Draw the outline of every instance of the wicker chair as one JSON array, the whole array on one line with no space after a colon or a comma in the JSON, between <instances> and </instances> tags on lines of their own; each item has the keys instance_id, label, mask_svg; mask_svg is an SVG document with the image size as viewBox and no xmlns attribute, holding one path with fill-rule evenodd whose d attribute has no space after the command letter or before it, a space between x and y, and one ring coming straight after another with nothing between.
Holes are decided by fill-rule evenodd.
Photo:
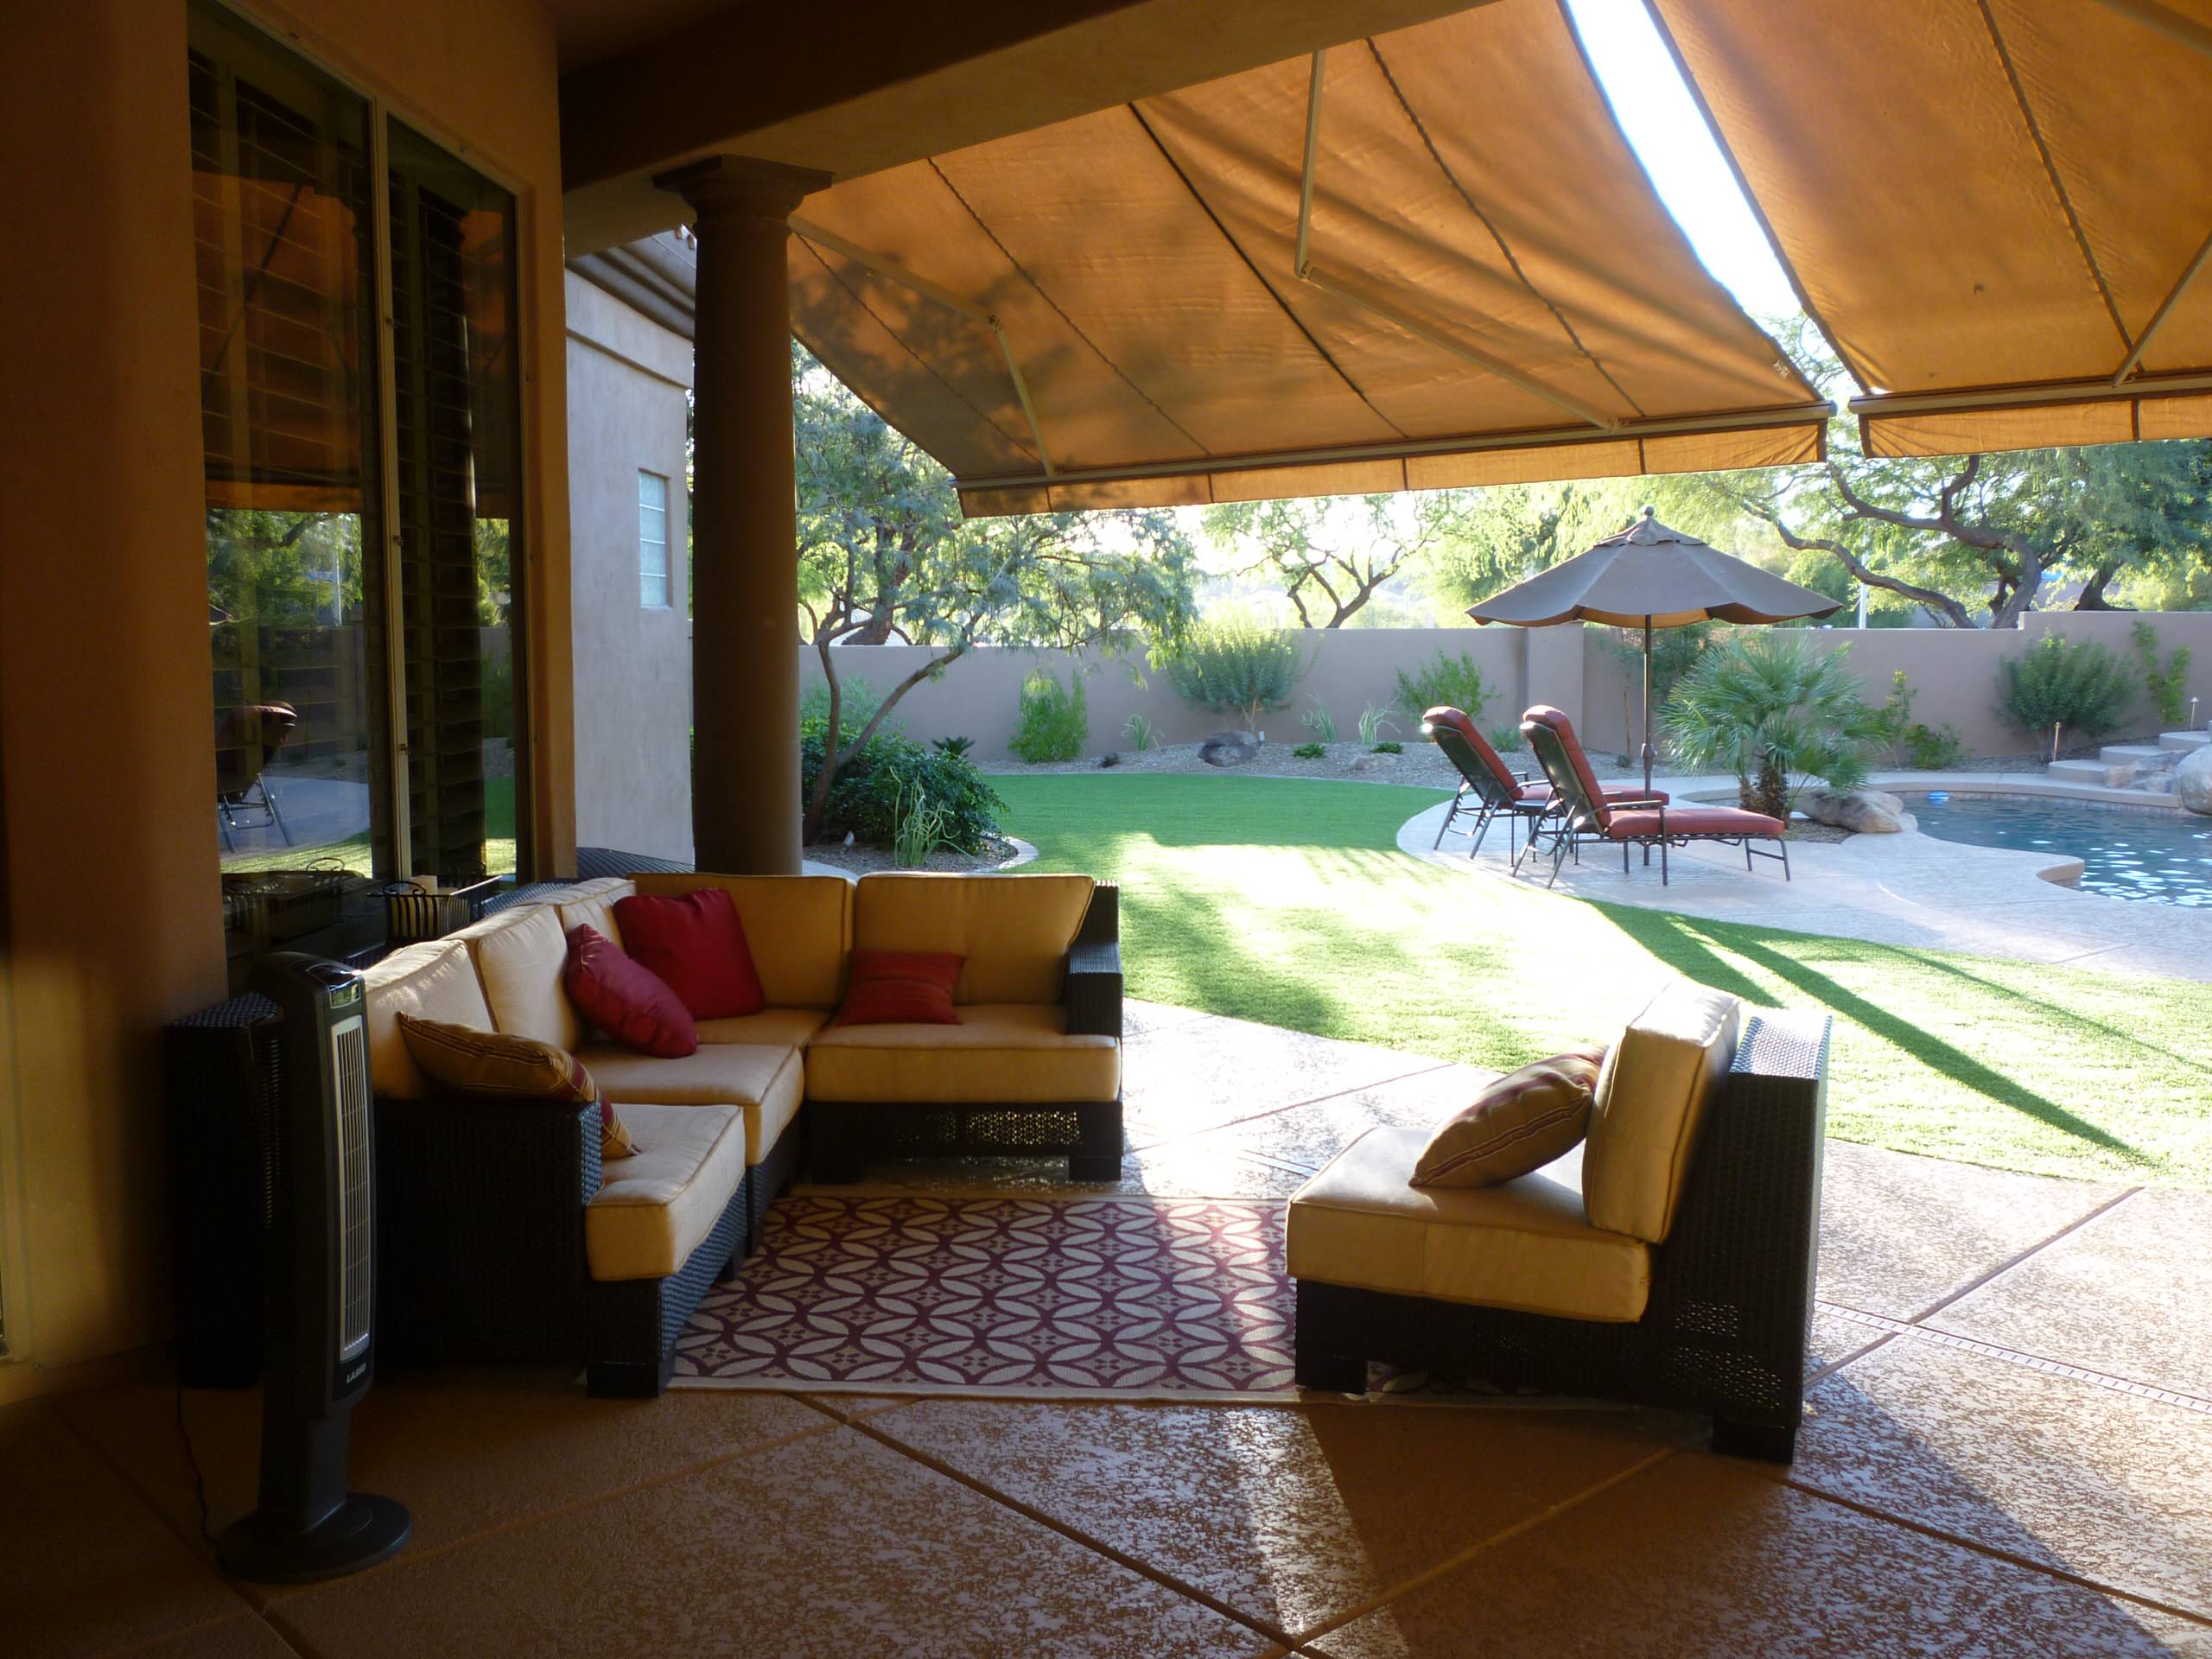
<instances>
[{"instance_id":1,"label":"wicker chair","mask_svg":"<svg viewBox=\"0 0 2212 1659\"><path fill-rule=\"evenodd\" d=\"M1370 1360L1491 1382L1688 1410L1713 1417L1714 1450L1789 1463L1802 1416L1818 1239L1828 1033L1826 1019L1758 1010L1748 1018L1728 1071L1707 1110L1666 1243L1652 1248L1649 1299L1635 1323L1608 1323L1376 1291L1302 1276L1296 1283L1295 1377L1302 1387L1363 1393Z\"/></svg>"}]
</instances>

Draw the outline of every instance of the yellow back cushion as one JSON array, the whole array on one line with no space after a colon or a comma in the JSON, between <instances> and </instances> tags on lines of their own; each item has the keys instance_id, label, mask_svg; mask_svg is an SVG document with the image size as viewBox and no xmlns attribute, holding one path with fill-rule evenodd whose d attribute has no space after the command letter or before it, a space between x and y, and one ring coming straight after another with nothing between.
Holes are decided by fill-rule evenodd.
<instances>
[{"instance_id":1,"label":"yellow back cushion","mask_svg":"<svg viewBox=\"0 0 2212 1659\"><path fill-rule=\"evenodd\" d=\"M613 912L615 902L636 891L630 880L603 880L584 884L570 891L576 896L565 899L556 896L554 900L565 934L580 925L589 925L620 948L622 941Z\"/></svg>"},{"instance_id":2,"label":"yellow back cushion","mask_svg":"<svg viewBox=\"0 0 2212 1659\"><path fill-rule=\"evenodd\" d=\"M537 903L503 912L454 935L469 947L497 1030L574 1050L582 1041L583 1027L562 984L567 954L565 932L556 907Z\"/></svg>"},{"instance_id":3,"label":"yellow back cushion","mask_svg":"<svg viewBox=\"0 0 2212 1659\"><path fill-rule=\"evenodd\" d=\"M372 1087L377 1094L395 1098L417 1098L423 1093L425 1079L404 1041L397 1017L403 1012L420 1018L486 1030L493 1029L493 1019L466 943L446 939L410 945L391 954L364 971L365 1020Z\"/></svg>"},{"instance_id":4,"label":"yellow back cushion","mask_svg":"<svg viewBox=\"0 0 2212 1659\"><path fill-rule=\"evenodd\" d=\"M1587 1217L1597 1227L1661 1244L1668 1237L1705 1110L1732 1067L1743 1009L1735 996L1677 979L1665 986L1629 1027L1606 1057L1592 1105L1583 1164L1583 1191Z\"/></svg>"},{"instance_id":5,"label":"yellow back cushion","mask_svg":"<svg viewBox=\"0 0 2212 1659\"><path fill-rule=\"evenodd\" d=\"M1062 996L1066 954L1088 907L1095 884L1090 876L1068 874L963 874L885 873L867 874L855 885L854 942L855 949L957 952L966 959L954 995L957 1004L1052 1003Z\"/></svg>"},{"instance_id":6,"label":"yellow back cushion","mask_svg":"<svg viewBox=\"0 0 2212 1659\"><path fill-rule=\"evenodd\" d=\"M674 895L715 887L731 894L769 1007L833 1008L842 999L846 955L851 942L852 883L841 876L745 876L707 873L639 873L631 879L641 895Z\"/></svg>"}]
</instances>

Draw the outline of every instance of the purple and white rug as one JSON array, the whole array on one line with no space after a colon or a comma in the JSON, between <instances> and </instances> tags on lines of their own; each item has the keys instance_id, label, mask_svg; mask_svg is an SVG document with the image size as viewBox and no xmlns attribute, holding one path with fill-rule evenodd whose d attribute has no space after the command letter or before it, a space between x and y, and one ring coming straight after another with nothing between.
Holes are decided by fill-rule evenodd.
<instances>
[{"instance_id":1,"label":"purple and white rug","mask_svg":"<svg viewBox=\"0 0 2212 1659\"><path fill-rule=\"evenodd\" d=\"M1032 1398L1293 1400L1292 1286L1284 1268L1282 1204L1227 1199L940 1198L908 1194L860 1197L808 1195L779 1201L769 1211L763 1249L735 1282L710 1290L677 1344L675 1386L989 1395Z\"/></svg>"}]
</instances>

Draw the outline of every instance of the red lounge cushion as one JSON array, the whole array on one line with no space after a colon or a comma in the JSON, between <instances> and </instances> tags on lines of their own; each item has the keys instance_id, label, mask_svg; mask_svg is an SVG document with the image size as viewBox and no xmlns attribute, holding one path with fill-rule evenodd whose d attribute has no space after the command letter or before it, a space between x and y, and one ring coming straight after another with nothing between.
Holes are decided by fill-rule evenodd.
<instances>
[{"instance_id":1,"label":"red lounge cushion","mask_svg":"<svg viewBox=\"0 0 2212 1659\"><path fill-rule=\"evenodd\" d=\"M1666 801L1669 798L1665 791L1656 789L1647 791L1637 785L1605 788L1603 794L1609 804L1630 800L1647 801L1651 800ZM1548 801L1554 793L1551 785L1543 781L1521 785L1517 798L1522 802L1536 803Z\"/></svg>"},{"instance_id":2,"label":"red lounge cushion","mask_svg":"<svg viewBox=\"0 0 2212 1659\"><path fill-rule=\"evenodd\" d=\"M908 1023L961 1024L951 999L965 959L957 953L857 950L852 954L849 989L835 1024L843 1026Z\"/></svg>"},{"instance_id":3,"label":"red lounge cushion","mask_svg":"<svg viewBox=\"0 0 2212 1659\"><path fill-rule=\"evenodd\" d=\"M698 1044L695 1019L669 985L591 926L581 924L568 934L569 953L563 982L569 995L583 1017L618 1045L639 1052L662 1058L682 1058L696 1052Z\"/></svg>"},{"instance_id":4,"label":"red lounge cushion","mask_svg":"<svg viewBox=\"0 0 2212 1659\"><path fill-rule=\"evenodd\" d=\"M627 896L616 902L613 913L629 956L666 984L696 1020L735 1017L760 1013L767 1004L734 903L727 891L709 887L677 896Z\"/></svg>"},{"instance_id":5,"label":"red lounge cushion","mask_svg":"<svg viewBox=\"0 0 2212 1659\"><path fill-rule=\"evenodd\" d=\"M1780 836L1784 830L1780 821L1767 816L1735 808L1693 806L1669 809L1663 813L1664 832L1669 835ZM1662 813L1656 810L1633 809L1612 813L1605 833L1612 839L1629 839L1661 835Z\"/></svg>"}]
</instances>

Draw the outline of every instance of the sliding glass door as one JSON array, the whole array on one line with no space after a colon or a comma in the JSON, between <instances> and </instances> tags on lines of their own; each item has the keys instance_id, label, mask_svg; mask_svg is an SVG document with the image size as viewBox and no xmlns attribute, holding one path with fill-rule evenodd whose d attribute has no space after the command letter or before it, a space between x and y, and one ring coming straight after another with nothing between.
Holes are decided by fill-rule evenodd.
<instances>
[{"instance_id":1,"label":"sliding glass door","mask_svg":"<svg viewBox=\"0 0 2212 1659\"><path fill-rule=\"evenodd\" d=\"M189 59L216 799L212 805L234 958L279 945L349 955L381 938L380 885L412 874L456 883L517 872L522 742L520 452L513 198L507 192L227 12L204 3L193 8Z\"/></svg>"}]
</instances>

